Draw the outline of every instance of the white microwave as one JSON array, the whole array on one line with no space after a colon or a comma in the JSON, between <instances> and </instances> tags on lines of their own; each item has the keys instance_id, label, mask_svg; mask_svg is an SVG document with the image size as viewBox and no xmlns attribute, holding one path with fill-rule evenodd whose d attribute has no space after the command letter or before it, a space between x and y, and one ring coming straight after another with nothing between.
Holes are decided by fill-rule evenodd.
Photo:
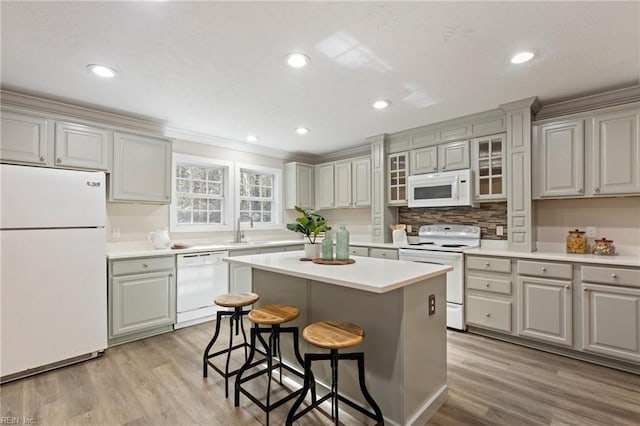
<instances>
[{"instance_id":1,"label":"white microwave","mask_svg":"<svg viewBox=\"0 0 640 426\"><path fill-rule=\"evenodd\" d=\"M472 171L468 169L452 171L439 173L416 175L409 176L408 181L408 207L438 207L461 206L477 206L474 202L473 179Z\"/></svg>"}]
</instances>

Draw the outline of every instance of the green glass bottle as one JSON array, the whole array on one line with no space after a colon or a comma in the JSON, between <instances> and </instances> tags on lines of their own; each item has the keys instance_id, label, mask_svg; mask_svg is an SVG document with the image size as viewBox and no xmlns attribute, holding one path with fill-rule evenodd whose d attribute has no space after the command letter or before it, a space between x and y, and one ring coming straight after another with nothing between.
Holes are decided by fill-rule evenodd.
<instances>
[{"instance_id":1,"label":"green glass bottle","mask_svg":"<svg viewBox=\"0 0 640 426\"><path fill-rule=\"evenodd\" d=\"M336 260L349 260L349 233L345 225L340 225L339 229L336 233Z\"/></svg>"},{"instance_id":2,"label":"green glass bottle","mask_svg":"<svg viewBox=\"0 0 640 426\"><path fill-rule=\"evenodd\" d=\"M322 242L321 247L321 259L324 260L333 260L333 241L330 236L328 232L329 231L325 231L325 236Z\"/></svg>"}]
</instances>

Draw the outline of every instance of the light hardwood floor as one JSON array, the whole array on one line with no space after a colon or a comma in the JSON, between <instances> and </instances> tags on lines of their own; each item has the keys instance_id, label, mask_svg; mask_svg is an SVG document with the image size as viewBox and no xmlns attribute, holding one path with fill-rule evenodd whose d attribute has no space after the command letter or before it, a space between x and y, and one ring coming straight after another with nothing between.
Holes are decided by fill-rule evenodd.
<instances>
[{"instance_id":1,"label":"light hardwood floor","mask_svg":"<svg viewBox=\"0 0 640 426\"><path fill-rule=\"evenodd\" d=\"M32 418L40 425L255 425L264 424L265 415L244 397L239 408L233 408L233 399L224 399L224 380L211 369L208 380L202 378L201 354L212 333L212 322L108 349L105 355L98 359L0 386L0 417ZM449 399L429 423L435 425L535 425L558 424L587 425L640 425L640 377L630 374L470 334L448 331L448 367ZM304 417L298 424L313 425L332 424L323 413L314 412ZM271 425L282 425L291 402L272 412ZM259 390L267 389L264 382L255 384Z\"/></svg>"}]
</instances>

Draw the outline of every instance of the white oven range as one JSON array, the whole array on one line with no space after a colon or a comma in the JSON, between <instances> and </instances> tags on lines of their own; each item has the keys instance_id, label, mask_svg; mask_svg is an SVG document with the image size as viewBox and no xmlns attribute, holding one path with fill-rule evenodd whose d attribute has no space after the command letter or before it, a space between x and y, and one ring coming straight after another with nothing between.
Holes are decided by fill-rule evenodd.
<instances>
[{"instance_id":1,"label":"white oven range","mask_svg":"<svg viewBox=\"0 0 640 426\"><path fill-rule=\"evenodd\" d=\"M418 240L399 247L399 260L452 266L453 270L447 273L447 327L460 330L466 330L464 304L464 257L462 251L467 248L478 247L480 243L480 228L476 226L436 224L438 225L428 225L420 227Z\"/></svg>"}]
</instances>

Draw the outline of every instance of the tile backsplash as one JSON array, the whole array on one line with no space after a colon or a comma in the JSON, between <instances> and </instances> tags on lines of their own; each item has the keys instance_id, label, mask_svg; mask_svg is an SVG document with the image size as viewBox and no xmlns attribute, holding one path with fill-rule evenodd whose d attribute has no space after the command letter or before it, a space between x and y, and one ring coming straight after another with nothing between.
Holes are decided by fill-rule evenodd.
<instances>
[{"instance_id":1,"label":"tile backsplash","mask_svg":"<svg viewBox=\"0 0 640 426\"><path fill-rule=\"evenodd\" d=\"M457 224L481 226L481 239L500 240L507 240L507 202L481 203L478 208L468 207L419 208L400 207L398 214L398 222L412 226L413 234L417 233L418 229L421 225L440 224ZM502 236L496 235L496 226L500 225L504 227Z\"/></svg>"}]
</instances>

